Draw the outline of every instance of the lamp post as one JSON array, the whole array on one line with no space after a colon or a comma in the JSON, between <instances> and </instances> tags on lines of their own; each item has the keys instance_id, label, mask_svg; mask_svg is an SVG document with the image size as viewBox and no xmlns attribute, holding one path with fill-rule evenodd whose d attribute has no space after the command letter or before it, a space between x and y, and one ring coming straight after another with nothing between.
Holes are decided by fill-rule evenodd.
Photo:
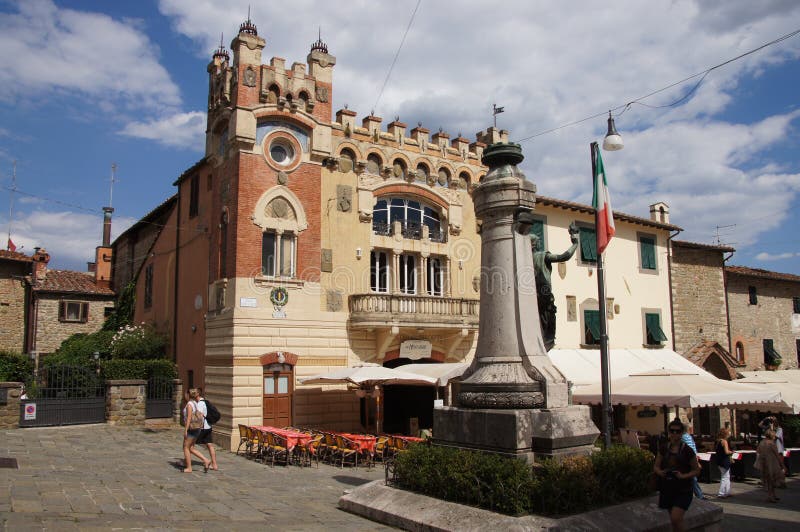
<instances>
[{"instance_id":1,"label":"lamp post","mask_svg":"<svg viewBox=\"0 0 800 532\"><path fill-rule=\"evenodd\" d=\"M602 403L601 430L603 434L605 448L611 448L611 421L613 414L610 395L610 377L607 320L607 309L603 255L598 248L597 259L597 272L599 312L600 338L601 381ZM603 142L603 149L607 151L614 151L621 150L624 146L621 136L617 133L612 115L609 110L608 130ZM590 149L593 183L597 179L596 158L598 147L596 142L591 142ZM600 224L600 208L595 208L595 231L596 239Z\"/></svg>"}]
</instances>

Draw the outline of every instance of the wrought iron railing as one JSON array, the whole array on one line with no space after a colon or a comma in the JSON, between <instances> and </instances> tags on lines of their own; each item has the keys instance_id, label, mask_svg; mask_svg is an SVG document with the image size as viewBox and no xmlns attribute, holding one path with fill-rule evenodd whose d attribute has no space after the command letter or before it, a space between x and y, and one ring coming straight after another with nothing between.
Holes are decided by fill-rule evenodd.
<instances>
[{"instance_id":1,"label":"wrought iron railing","mask_svg":"<svg viewBox=\"0 0 800 532\"><path fill-rule=\"evenodd\" d=\"M403 221L401 225L401 233L404 238L419 240L422 238L422 224L417 222Z\"/></svg>"},{"instance_id":2,"label":"wrought iron railing","mask_svg":"<svg viewBox=\"0 0 800 532\"><path fill-rule=\"evenodd\" d=\"M373 231L375 235L390 236L392 233L392 224L383 222L379 222L373 221Z\"/></svg>"}]
</instances>

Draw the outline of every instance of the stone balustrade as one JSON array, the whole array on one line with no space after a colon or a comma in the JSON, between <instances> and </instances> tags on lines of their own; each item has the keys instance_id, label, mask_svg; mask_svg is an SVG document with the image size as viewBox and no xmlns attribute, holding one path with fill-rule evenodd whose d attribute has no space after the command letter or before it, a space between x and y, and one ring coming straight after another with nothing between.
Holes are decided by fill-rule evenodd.
<instances>
[{"instance_id":1,"label":"stone balustrade","mask_svg":"<svg viewBox=\"0 0 800 532\"><path fill-rule=\"evenodd\" d=\"M360 294L349 296L349 308L352 322L366 322L389 319L400 322L419 322L423 324L435 323L477 325L478 319L479 300L455 298L432 297L401 294Z\"/></svg>"}]
</instances>

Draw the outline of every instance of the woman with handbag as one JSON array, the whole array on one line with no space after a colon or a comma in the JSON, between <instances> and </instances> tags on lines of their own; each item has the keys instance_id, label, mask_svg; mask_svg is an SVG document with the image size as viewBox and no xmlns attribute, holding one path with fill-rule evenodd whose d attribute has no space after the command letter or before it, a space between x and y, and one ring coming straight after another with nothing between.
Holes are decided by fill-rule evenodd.
<instances>
[{"instance_id":1,"label":"woman with handbag","mask_svg":"<svg viewBox=\"0 0 800 532\"><path fill-rule=\"evenodd\" d=\"M720 471L720 485L717 498L727 498L732 496L731 491L730 475L731 463L731 456L733 452L730 448L728 440L730 436L730 430L724 427L719 430L717 440L715 446L715 461Z\"/></svg>"},{"instance_id":2,"label":"woman with handbag","mask_svg":"<svg viewBox=\"0 0 800 532\"><path fill-rule=\"evenodd\" d=\"M184 437L183 442L184 466L183 473L192 473L191 455L193 454L202 460L204 468L204 472L207 472L211 463L200 451L195 448L195 442L203 429L205 424L205 417L200 409L198 405L199 391L193 388L188 391L189 398L183 412L184 416Z\"/></svg>"}]
</instances>

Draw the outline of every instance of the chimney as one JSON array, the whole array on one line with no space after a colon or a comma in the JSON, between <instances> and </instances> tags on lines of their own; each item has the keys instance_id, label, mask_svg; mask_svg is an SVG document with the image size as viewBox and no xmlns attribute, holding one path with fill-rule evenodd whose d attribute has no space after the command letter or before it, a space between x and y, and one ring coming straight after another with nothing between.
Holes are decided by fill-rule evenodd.
<instances>
[{"instance_id":1,"label":"chimney","mask_svg":"<svg viewBox=\"0 0 800 532\"><path fill-rule=\"evenodd\" d=\"M669 212L669 207L666 203L662 202L658 202L650 205L650 219L653 221L668 224L670 223Z\"/></svg>"},{"instance_id":2,"label":"chimney","mask_svg":"<svg viewBox=\"0 0 800 532\"><path fill-rule=\"evenodd\" d=\"M44 248L35 247L33 257L33 280L34 282L40 279L45 279L47 268L50 258L50 256Z\"/></svg>"},{"instance_id":3,"label":"chimney","mask_svg":"<svg viewBox=\"0 0 800 532\"><path fill-rule=\"evenodd\" d=\"M101 287L110 288L111 282L111 265L112 249L110 244L111 224L111 216L114 209L111 207L103 207L104 214L103 227L102 245L96 248L96 252L93 270L96 284Z\"/></svg>"}]
</instances>

